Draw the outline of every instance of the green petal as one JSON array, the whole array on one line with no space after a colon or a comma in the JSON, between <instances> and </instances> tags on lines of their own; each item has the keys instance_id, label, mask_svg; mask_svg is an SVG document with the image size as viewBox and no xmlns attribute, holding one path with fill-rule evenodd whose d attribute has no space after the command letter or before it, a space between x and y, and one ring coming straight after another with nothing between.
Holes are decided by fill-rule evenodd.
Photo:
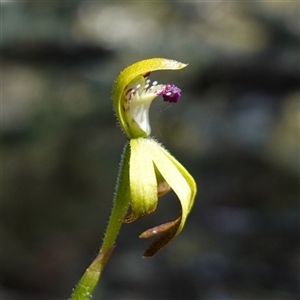
<instances>
[{"instance_id":1,"label":"green petal","mask_svg":"<svg viewBox=\"0 0 300 300\"><path fill-rule=\"evenodd\" d=\"M190 202L189 200L188 212L191 210L194 203L194 200L197 193L197 187L196 183L194 179L189 173L183 166L183 165L176 160L168 151L161 147L160 148L160 149L173 163L174 164L185 179L190 187L191 191L192 192Z\"/></svg>"},{"instance_id":2,"label":"green petal","mask_svg":"<svg viewBox=\"0 0 300 300\"><path fill-rule=\"evenodd\" d=\"M152 256L159 250L172 240L175 236L179 234L183 228L187 217L193 205L195 196L197 191L195 182L191 175L189 174L181 164L155 141L148 139L148 149L151 154L153 162L161 174L173 190L177 195L180 201L182 209L181 216L176 220L150 229L143 233L140 237L144 238L159 234L161 234L158 238L153 241L145 252L144 257Z\"/></svg>"},{"instance_id":3,"label":"green petal","mask_svg":"<svg viewBox=\"0 0 300 300\"><path fill-rule=\"evenodd\" d=\"M131 203L131 207L132 211L130 216L129 216L122 221L126 222L131 222L145 215L149 214L155 210L157 205L157 184L156 177L151 155L148 149L148 139L142 138L137 138L130 141L131 150L130 165L130 183Z\"/></svg>"},{"instance_id":4,"label":"green petal","mask_svg":"<svg viewBox=\"0 0 300 300\"><path fill-rule=\"evenodd\" d=\"M141 76L145 75L153 71L160 70L178 70L183 68L188 65L176 61L163 58L154 58L146 60L140 61L130 66L123 70L117 78L114 85L112 94L113 100L113 105L118 119L122 128L129 138L135 138L134 132L131 131L126 121L122 104L123 93L127 85L134 80L136 80Z\"/></svg>"}]
</instances>

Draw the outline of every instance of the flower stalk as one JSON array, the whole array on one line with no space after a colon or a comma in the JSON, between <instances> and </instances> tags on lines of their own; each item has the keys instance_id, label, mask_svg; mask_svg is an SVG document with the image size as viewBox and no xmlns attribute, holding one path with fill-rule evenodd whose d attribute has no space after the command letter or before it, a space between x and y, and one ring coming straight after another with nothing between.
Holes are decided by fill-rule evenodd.
<instances>
[{"instance_id":1,"label":"flower stalk","mask_svg":"<svg viewBox=\"0 0 300 300\"><path fill-rule=\"evenodd\" d=\"M130 223L155 211L158 203L158 199L172 189L179 199L181 206L181 211L178 218L147 230L141 234L139 238L155 238L144 252L143 257L151 257L176 237L182 230L193 205L197 189L194 179L180 163L165 149L157 141L150 137L151 129L149 118L149 109L152 102L157 96L162 96L164 101L175 103L180 99L181 90L173 84L159 84L155 80L152 84L148 76L155 70L178 70L183 68L187 65L172 60L156 58L138 62L130 66L120 73L114 84L113 93L113 105L120 125L124 132L129 137L129 142L125 145L120 168L112 212L99 254L86 271L71 296L71 300L85 300L89 299L99 280L106 263L111 254L122 223Z\"/></svg>"}]
</instances>

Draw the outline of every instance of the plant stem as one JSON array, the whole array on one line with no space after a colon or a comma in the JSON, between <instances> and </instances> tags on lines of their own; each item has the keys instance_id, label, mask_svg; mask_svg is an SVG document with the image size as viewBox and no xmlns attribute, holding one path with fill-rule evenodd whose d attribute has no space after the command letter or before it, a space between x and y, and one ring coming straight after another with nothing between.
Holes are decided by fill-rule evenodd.
<instances>
[{"instance_id":1,"label":"plant stem","mask_svg":"<svg viewBox=\"0 0 300 300\"><path fill-rule=\"evenodd\" d=\"M114 204L106 232L104 238L99 254L106 253L114 244L119 231L122 224L122 220L125 216L129 205L130 199L129 174L130 146L128 142L125 146L123 155L121 165L119 176L117 183L117 187L114 202Z\"/></svg>"},{"instance_id":2,"label":"plant stem","mask_svg":"<svg viewBox=\"0 0 300 300\"><path fill-rule=\"evenodd\" d=\"M96 258L86 270L75 289L70 300L86 300L90 299L95 288L100 279L103 270L113 250L116 238L120 230L121 225L127 211L130 201L129 172L130 145L128 142L124 148L117 184L113 207L109 222L106 231L103 242L98 255Z\"/></svg>"}]
</instances>

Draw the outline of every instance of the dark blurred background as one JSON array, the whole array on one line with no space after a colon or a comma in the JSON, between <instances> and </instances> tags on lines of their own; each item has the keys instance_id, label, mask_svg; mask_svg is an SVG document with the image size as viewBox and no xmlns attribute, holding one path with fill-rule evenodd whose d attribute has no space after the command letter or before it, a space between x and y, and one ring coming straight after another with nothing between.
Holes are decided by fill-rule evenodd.
<instances>
[{"instance_id":1,"label":"dark blurred background","mask_svg":"<svg viewBox=\"0 0 300 300\"><path fill-rule=\"evenodd\" d=\"M182 100L176 105L165 104L160 98L155 100L151 109L152 132L195 177L199 190L194 206L183 232L169 245L152 259L142 259L142 254L149 241L139 240L138 235L146 229L176 218L181 207L173 193L161 199L156 213L130 224L123 225L114 253L105 270L99 287L93 299L129 300L133 299L270 300L299 300L300 245L299 240L299 95L299 2L190 2L186 1L158 2L116 2L112 1L36 2L1 2L2 24L2 232L1 300L48 300L67 299L73 287L97 253L110 213L120 158L126 138L116 125L110 95L114 79L123 68L139 60L154 57L166 57L190 64L187 68L177 72L168 71L152 73L151 79L178 85L182 90Z\"/></svg>"}]
</instances>

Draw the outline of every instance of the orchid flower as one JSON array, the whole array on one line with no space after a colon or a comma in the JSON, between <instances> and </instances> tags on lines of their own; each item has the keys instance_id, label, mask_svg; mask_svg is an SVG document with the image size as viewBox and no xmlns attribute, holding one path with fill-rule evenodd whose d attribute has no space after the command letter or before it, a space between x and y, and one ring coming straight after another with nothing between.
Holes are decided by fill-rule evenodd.
<instances>
[{"instance_id":1,"label":"orchid flower","mask_svg":"<svg viewBox=\"0 0 300 300\"><path fill-rule=\"evenodd\" d=\"M123 71L116 80L113 91L113 103L120 125L130 139L130 158L128 167L130 192L128 195L130 197L131 213L128 217L124 218L122 222L131 222L143 216L153 212L156 208L158 200L163 186L163 195L166 190L172 189L178 197L181 204L182 210L181 215L175 220L148 230L141 234L140 238L146 238L158 235L160 236L152 242L144 254L145 257L152 256L160 249L174 238L182 229L193 204L196 193L196 185L192 177L178 161L172 156L158 143L153 139L149 137L151 130L149 119L149 109L152 102L157 96L162 96L164 100L175 104L180 98L181 94L181 90L173 84L160 84L156 81L151 82L148 78L152 71L161 70L176 70L184 68L186 65L177 61L159 58L141 61L130 66Z\"/></svg>"},{"instance_id":2,"label":"orchid flower","mask_svg":"<svg viewBox=\"0 0 300 300\"><path fill-rule=\"evenodd\" d=\"M192 208L197 190L196 184L193 178L188 172L160 143L150 137L151 129L149 118L149 109L152 102L156 97L162 96L164 101L175 103L180 99L181 90L173 84L160 84L156 81L151 82L148 77L153 71L162 70L178 70L184 68L186 64L163 58L154 58L135 63L123 70L117 78L113 88L113 104L119 124L129 139L125 146L118 178L113 208L103 242L99 254L84 274L71 297L72 300L90 299L91 294L100 278L103 269L112 252L114 244L122 223L128 223L154 212L157 208L158 198L172 189L179 199L181 206L181 212L177 219L144 231L139 238L156 237L145 251L143 257L151 257L172 240L180 233Z\"/></svg>"}]
</instances>

